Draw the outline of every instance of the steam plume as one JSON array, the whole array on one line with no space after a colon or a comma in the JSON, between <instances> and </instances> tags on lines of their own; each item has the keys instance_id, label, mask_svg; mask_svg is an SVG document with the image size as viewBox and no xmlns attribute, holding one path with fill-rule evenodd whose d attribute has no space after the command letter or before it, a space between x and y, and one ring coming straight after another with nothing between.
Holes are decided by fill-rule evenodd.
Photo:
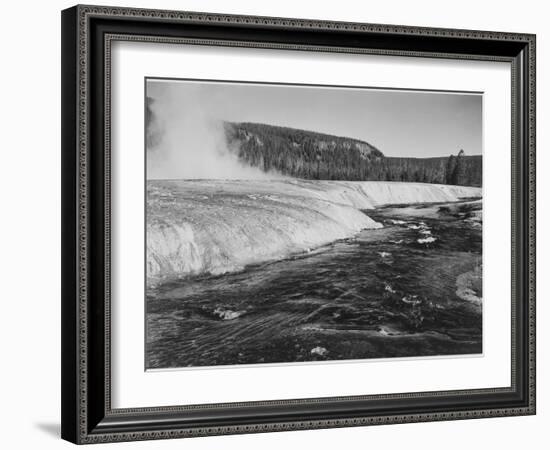
<instances>
[{"instance_id":1,"label":"steam plume","mask_svg":"<svg viewBox=\"0 0 550 450\"><path fill-rule=\"evenodd\" d=\"M149 80L147 88L147 179L261 179L274 178L274 174L267 174L258 168L248 166L240 161L236 152L229 149L225 138L224 123L220 116L229 110L234 109L236 105L226 105L209 96L199 84L187 83L183 87L181 83L168 83Z\"/></svg>"}]
</instances>

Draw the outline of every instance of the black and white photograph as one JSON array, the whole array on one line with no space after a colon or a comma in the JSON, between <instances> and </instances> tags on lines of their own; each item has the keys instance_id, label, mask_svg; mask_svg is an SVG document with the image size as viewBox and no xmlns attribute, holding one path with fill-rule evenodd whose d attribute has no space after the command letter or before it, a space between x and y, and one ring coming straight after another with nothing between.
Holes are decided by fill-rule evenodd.
<instances>
[{"instance_id":1,"label":"black and white photograph","mask_svg":"<svg viewBox=\"0 0 550 450\"><path fill-rule=\"evenodd\" d=\"M317 362L372 359L479 355L483 354L482 229L482 94L478 92L424 91L357 87L149 78L145 79L146 227L146 337L145 368L150 369Z\"/></svg>"}]
</instances>

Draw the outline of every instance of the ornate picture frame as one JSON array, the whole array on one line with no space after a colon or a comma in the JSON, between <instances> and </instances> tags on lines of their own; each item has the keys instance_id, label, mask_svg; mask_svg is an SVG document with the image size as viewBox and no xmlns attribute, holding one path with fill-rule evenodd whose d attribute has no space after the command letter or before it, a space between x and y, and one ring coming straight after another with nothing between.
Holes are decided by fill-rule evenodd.
<instances>
[{"instance_id":1,"label":"ornate picture frame","mask_svg":"<svg viewBox=\"0 0 550 450\"><path fill-rule=\"evenodd\" d=\"M428 28L403 26L122 8L79 5L62 11L62 438L78 444L324 428L492 417L535 414L535 36L530 34ZM264 49L291 50L420 58L507 62L511 67L511 227L512 231L511 336L511 385L477 389L445 390L346 396L334 391L334 396L236 402L126 408L114 408L112 402L112 370L111 335L114 325L111 321L111 184L115 175L111 172L111 49L114 42L133 42Z\"/></svg>"}]
</instances>

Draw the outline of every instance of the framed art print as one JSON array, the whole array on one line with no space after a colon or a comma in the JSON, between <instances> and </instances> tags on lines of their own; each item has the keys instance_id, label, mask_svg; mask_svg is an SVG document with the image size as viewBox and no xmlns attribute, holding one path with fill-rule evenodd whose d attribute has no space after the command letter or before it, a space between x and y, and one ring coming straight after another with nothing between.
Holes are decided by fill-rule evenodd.
<instances>
[{"instance_id":1,"label":"framed art print","mask_svg":"<svg viewBox=\"0 0 550 450\"><path fill-rule=\"evenodd\" d=\"M62 436L70 442L84 443L535 414L535 221L535 39L534 35L87 6L76 6L62 12L63 52L63 155Z\"/></svg>"}]
</instances>

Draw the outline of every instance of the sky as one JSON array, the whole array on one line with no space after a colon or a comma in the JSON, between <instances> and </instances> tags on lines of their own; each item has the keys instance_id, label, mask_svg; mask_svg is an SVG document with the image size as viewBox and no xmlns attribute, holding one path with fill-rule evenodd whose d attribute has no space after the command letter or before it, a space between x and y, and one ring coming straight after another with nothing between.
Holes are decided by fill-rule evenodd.
<instances>
[{"instance_id":1,"label":"sky","mask_svg":"<svg viewBox=\"0 0 550 450\"><path fill-rule=\"evenodd\" d=\"M210 168L220 154L223 138L221 128L215 124L222 121L253 122L303 129L363 140L375 146L387 156L420 157L447 156L463 149L467 155L482 154L482 95L478 93L462 93L390 90L379 90L371 88L326 87L314 86L148 79L146 83L146 95L154 100L154 112L162 123L163 134L172 136L166 140L172 146L156 153L164 156L156 161L153 157L148 165L153 173L170 171L173 166L183 162L168 156L176 151L181 153L182 142L186 142L184 151L186 164L196 172L202 170L197 164ZM232 165L232 161L225 161L225 170ZM157 163L162 160L165 167L161 168Z\"/></svg>"}]
</instances>

